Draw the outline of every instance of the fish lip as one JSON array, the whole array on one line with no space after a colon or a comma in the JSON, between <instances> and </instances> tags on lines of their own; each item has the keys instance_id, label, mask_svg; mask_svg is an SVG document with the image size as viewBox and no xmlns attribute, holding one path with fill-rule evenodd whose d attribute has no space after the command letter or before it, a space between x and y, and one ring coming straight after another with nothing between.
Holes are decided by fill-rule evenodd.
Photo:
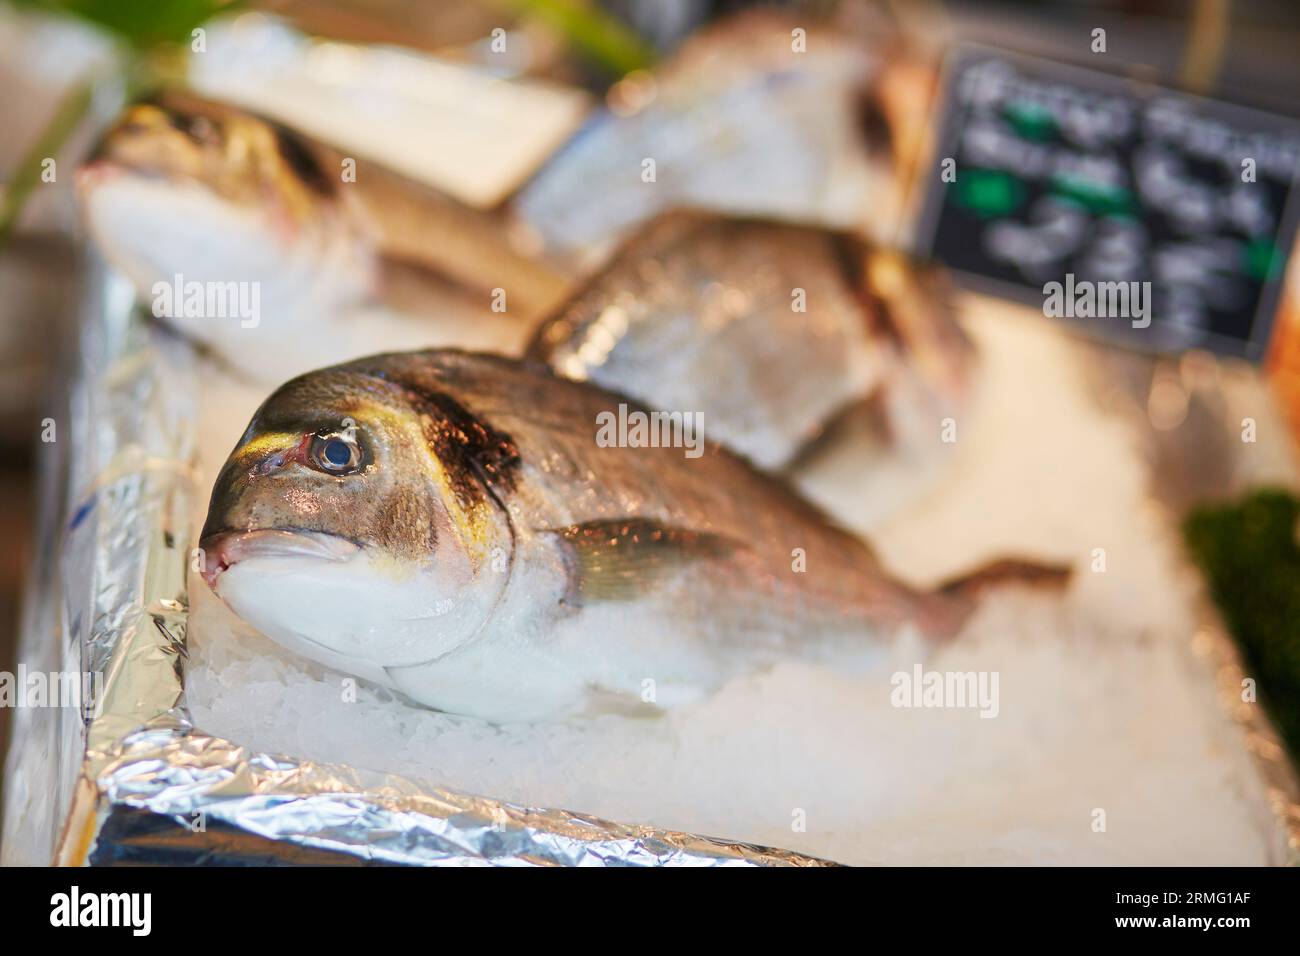
<instances>
[{"instance_id":1,"label":"fish lip","mask_svg":"<svg viewBox=\"0 0 1300 956\"><path fill-rule=\"evenodd\" d=\"M205 535L198 544L204 553L203 567L200 573L209 587L215 590L217 580L224 571L240 561L250 557L293 556L313 557L336 561L346 560L360 550L360 545L353 541L339 536L319 532L284 529L264 529L248 531L221 531Z\"/></svg>"},{"instance_id":2,"label":"fish lip","mask_svg":"<svg viewBox=\"0 0 1300 956\"><path fill-rule=\"evenodd\" d=\"M74 180L77 191L83 196L89 196L102 186L131 179L141 180L152 183L161 183L179 188L189 180L162 170L134 164L125 163L115 159L104 157L93 157L83 162L75 171Z\"/></svg>"},{"instance_id":3,"label":"fish lip","mask_svg":"<svg viewBox=\"0 0 1300 956\"><path fill-rule=\"evenodd\" d=\"M99 186L120 178L124 175L124 170L117 164L111 160L104 158L91 158L82 163L75 172L74 181L77 192L84 197L94 192Z\"/></svg>"}]
</instances>

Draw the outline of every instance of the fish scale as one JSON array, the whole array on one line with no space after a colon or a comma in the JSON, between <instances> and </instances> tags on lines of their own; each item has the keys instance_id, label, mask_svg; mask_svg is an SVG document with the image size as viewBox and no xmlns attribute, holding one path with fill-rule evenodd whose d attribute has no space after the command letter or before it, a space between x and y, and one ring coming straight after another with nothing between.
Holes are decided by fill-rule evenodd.
<instances>
[{"instance_id":1,"label":"fish scale","mask_svg":"<svg viewBox=\"0 0 1300 956\"><path fill-rule=\"evenodd\" d=\"M219 596L250 623L305 655L387 684L428 706L498 720L543 719L638 703L645 680L663 681L670 701L690 700L780 660L867 656L905 626L936 640L952 637L971 610L977 590L1002 580L1062 581L1061 571L1006 561L936 591L922 593L891 577L868 548L782 484L715 443L693 459L680 447L598 446L596 436L601 413L644 410L622 395L558 377L535 363L455 351L385 354L314 372L287 383L264 403L218 479L203 533L204 552L220 556L221 567L206 575ZM358 462L343 475L309 452L345 420L355 423L356 453L333 460ZM395 500L421 531L407 541L391 522Z\"/></svg>"}]
</instances>

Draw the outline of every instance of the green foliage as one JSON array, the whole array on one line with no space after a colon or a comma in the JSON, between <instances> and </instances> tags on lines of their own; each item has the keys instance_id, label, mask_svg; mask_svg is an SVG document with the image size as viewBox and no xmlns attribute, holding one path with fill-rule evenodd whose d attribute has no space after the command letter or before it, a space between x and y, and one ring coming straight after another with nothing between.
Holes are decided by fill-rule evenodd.
<instances>
[{"instance_id":1,"label":"green foliage","mask_svg":"<svg viewBox=\"0 0 1300 956\"><path fill-rule=\"evenodd\" d=\"M1184 522L1184 536L1194 559L1206 575L1212 595L1243 652L1247 675L1256 678L1260 702L1265 705L1294 759L1300 764L1300 547L1296 539L1297 521L1300 517L1300 500L1282 490L1262 490L1233 505L1204 507L1194 510Z\"/></svg>"},{"instance_id":2,"label":"green foliage","mask_svg":"<svg viewBox=\"0 0 1300 956\"><path fill-rule=\"evenodd\" d=\"M75 88L66 96L48 125L21 161L0 195L0 246L6 240L15 227L25 201L40 180L42 165L45 158L56 154L63 143L87 112L93 95L91 84L82 84Z\"/></svg>"},{"instance_id":3,"label":"green foliage","mask_svg":"<svg viewBox=\"0 0 1300 956\"><path fill-rule=\"evenodd\" d=\"M655 59L654 50L631 29L593 3L585 3L580 0L489 0L495 4L514 11L528 14L546 23L561 35L574 51L607 72L620 77L629 72L650 67Z\"/></svg>"},{"instance_id":4,"label":"green foliage","mask_svg":"<svg viewBox=\"0 0 1300 956\"><path fill-rule=\"evenodd\" d=\"M183 74L184 60L194 30L216 14L238 7L240 0L8 0L12 6L31 12L72 17L90 23L112 36L128 54L118 62L131 97L163 83L174 74ZM33 143L0 198L0 245L4 242L15 227L23 207L37 183L43 157L55 155L83 119L90 105L94 79L82 83L66 97L35 143Z\"/></svg>"},{"instance_id":5,"label":"green foliage","mask_svg":"<svg viewBox=\"0 0 1300 956\"><path fill-rule=\"evenodd\" d=\"M192 30L220 12L237 6L236 0L125 0L11 0L19 7L55 14L69 15L96 25L135 49L146 49L165 44L181 44L190 42Z\"/></svg>"}]
</instances>

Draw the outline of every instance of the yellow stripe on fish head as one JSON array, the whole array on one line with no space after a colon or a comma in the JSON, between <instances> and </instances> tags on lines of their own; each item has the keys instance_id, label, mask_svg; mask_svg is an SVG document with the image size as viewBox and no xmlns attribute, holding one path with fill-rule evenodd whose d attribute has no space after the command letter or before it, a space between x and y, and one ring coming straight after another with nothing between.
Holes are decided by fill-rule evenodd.
<instances>
[{"instance_id":1,"label":"yellow stripe on fish head","mask_svg":"<svg viewBox=\"0 0 1300 956\"><path fill-rule=\"evenodd\" d=\"M477 567L487 561L494 543L492 533L494 527L491 502L487 495L467 494L467 483L477 481L476 476L453 474L436 452L432 435L446 424L430 415L393 407L382 403L366 400L356 404L355 413L358 420L374 422L390 435L403 434L409 438L411 448L418 449L419 462L425 466L453 529Z\"/></svg>"},{"instance_id":2,"label":"yellow stripe on fish head","mask_svg":"<svg viewBox=\"0 0 1300 956\"><path fill-rule=\"evenodd\" d=\"M304 433L300 431L270 431L258 433L238 447L230 457L242 465L247 464L249 459L264 459L273 453L294 450L303 441Z\"/></svg>"}]
</instances>

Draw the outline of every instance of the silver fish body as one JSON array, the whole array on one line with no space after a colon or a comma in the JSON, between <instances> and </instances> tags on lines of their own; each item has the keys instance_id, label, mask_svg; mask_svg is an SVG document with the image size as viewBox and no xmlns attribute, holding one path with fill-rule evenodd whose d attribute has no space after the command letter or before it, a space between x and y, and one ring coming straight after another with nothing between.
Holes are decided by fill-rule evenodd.
<instances>
[{"instance_id":1,"label":"silver fish body","mask_svg":"<svg viewBox=\"0 0 1300 956\"><path fill-rule=\"evenodd\" d=\"M626 393L656 410L696 410L708 416L711 436L766 469L818 468L850 458L863 469L891 447L937 442L941 420L961 406L972 377L974 353L948 302L946 277L939 271L845 233L772 221L729 218L700 212L674 212L650 222L538 329L528 353L562 375Z\"/></svg>"},{"instance_id":2,"label":"silver fish body","mask_svg":"<svg viewBox=\"0 0 1300 956\"><path fill-rule=\"evenodd\" d=\"M513 203L517 216L540 236L548 253L588 266L603 259L615 242L661 212L687 206L740 215L773 217L849 229L860 225L871 211L878 211L892 183L888 142L875 134L870 90L885 58L842 29L771 11L748 11L697 32L651 76L619 85L612 95L614 101L544 167ZM807 50L797 49L795 33L805 35Z\"/></svg>"},{"instance_id":3,"label":"silver fish body","mask_svg":"<svg viewBox=\"0 0 1300 956\"><path fill-rule=\"evenodd\" d=\"M513 347L522 342L537 310L550 308L568 281L519 249L502 215L471 208L373 163L356 163L332 147L236 107L181 93L129 106L78 173L78 194L89 229L106 258L132 281L141 300L159 316L240 369L269 382L371 350L377 340L398 348L452 344L470 347Z\"/></svg>"},{"instance_id":4,"label":"silver fish body","mask_svg":"<svg viewBox=\"0 0 1300 956\"><path fill-rule=\"evenodd\" d=\"M234 611L274 639L327 664L384 683L429 706L498 721L544 719L616 709L665 708L702 697L731 679L791 658L859 661L879 654L889 637L909 625L934 639L952 635L969 612L976 587L1036 571L1008 564L932 593L919 593L889 576L867 547L780 484L721 447L710 444L695 458L680 447L597 444L602 418L641 410L623 396L556 377L537 365L469 353L425 352L377 356L303 376L281 387L260 409L217 480L203 537L207 581Z\"/></svg>"}]
</instances>

